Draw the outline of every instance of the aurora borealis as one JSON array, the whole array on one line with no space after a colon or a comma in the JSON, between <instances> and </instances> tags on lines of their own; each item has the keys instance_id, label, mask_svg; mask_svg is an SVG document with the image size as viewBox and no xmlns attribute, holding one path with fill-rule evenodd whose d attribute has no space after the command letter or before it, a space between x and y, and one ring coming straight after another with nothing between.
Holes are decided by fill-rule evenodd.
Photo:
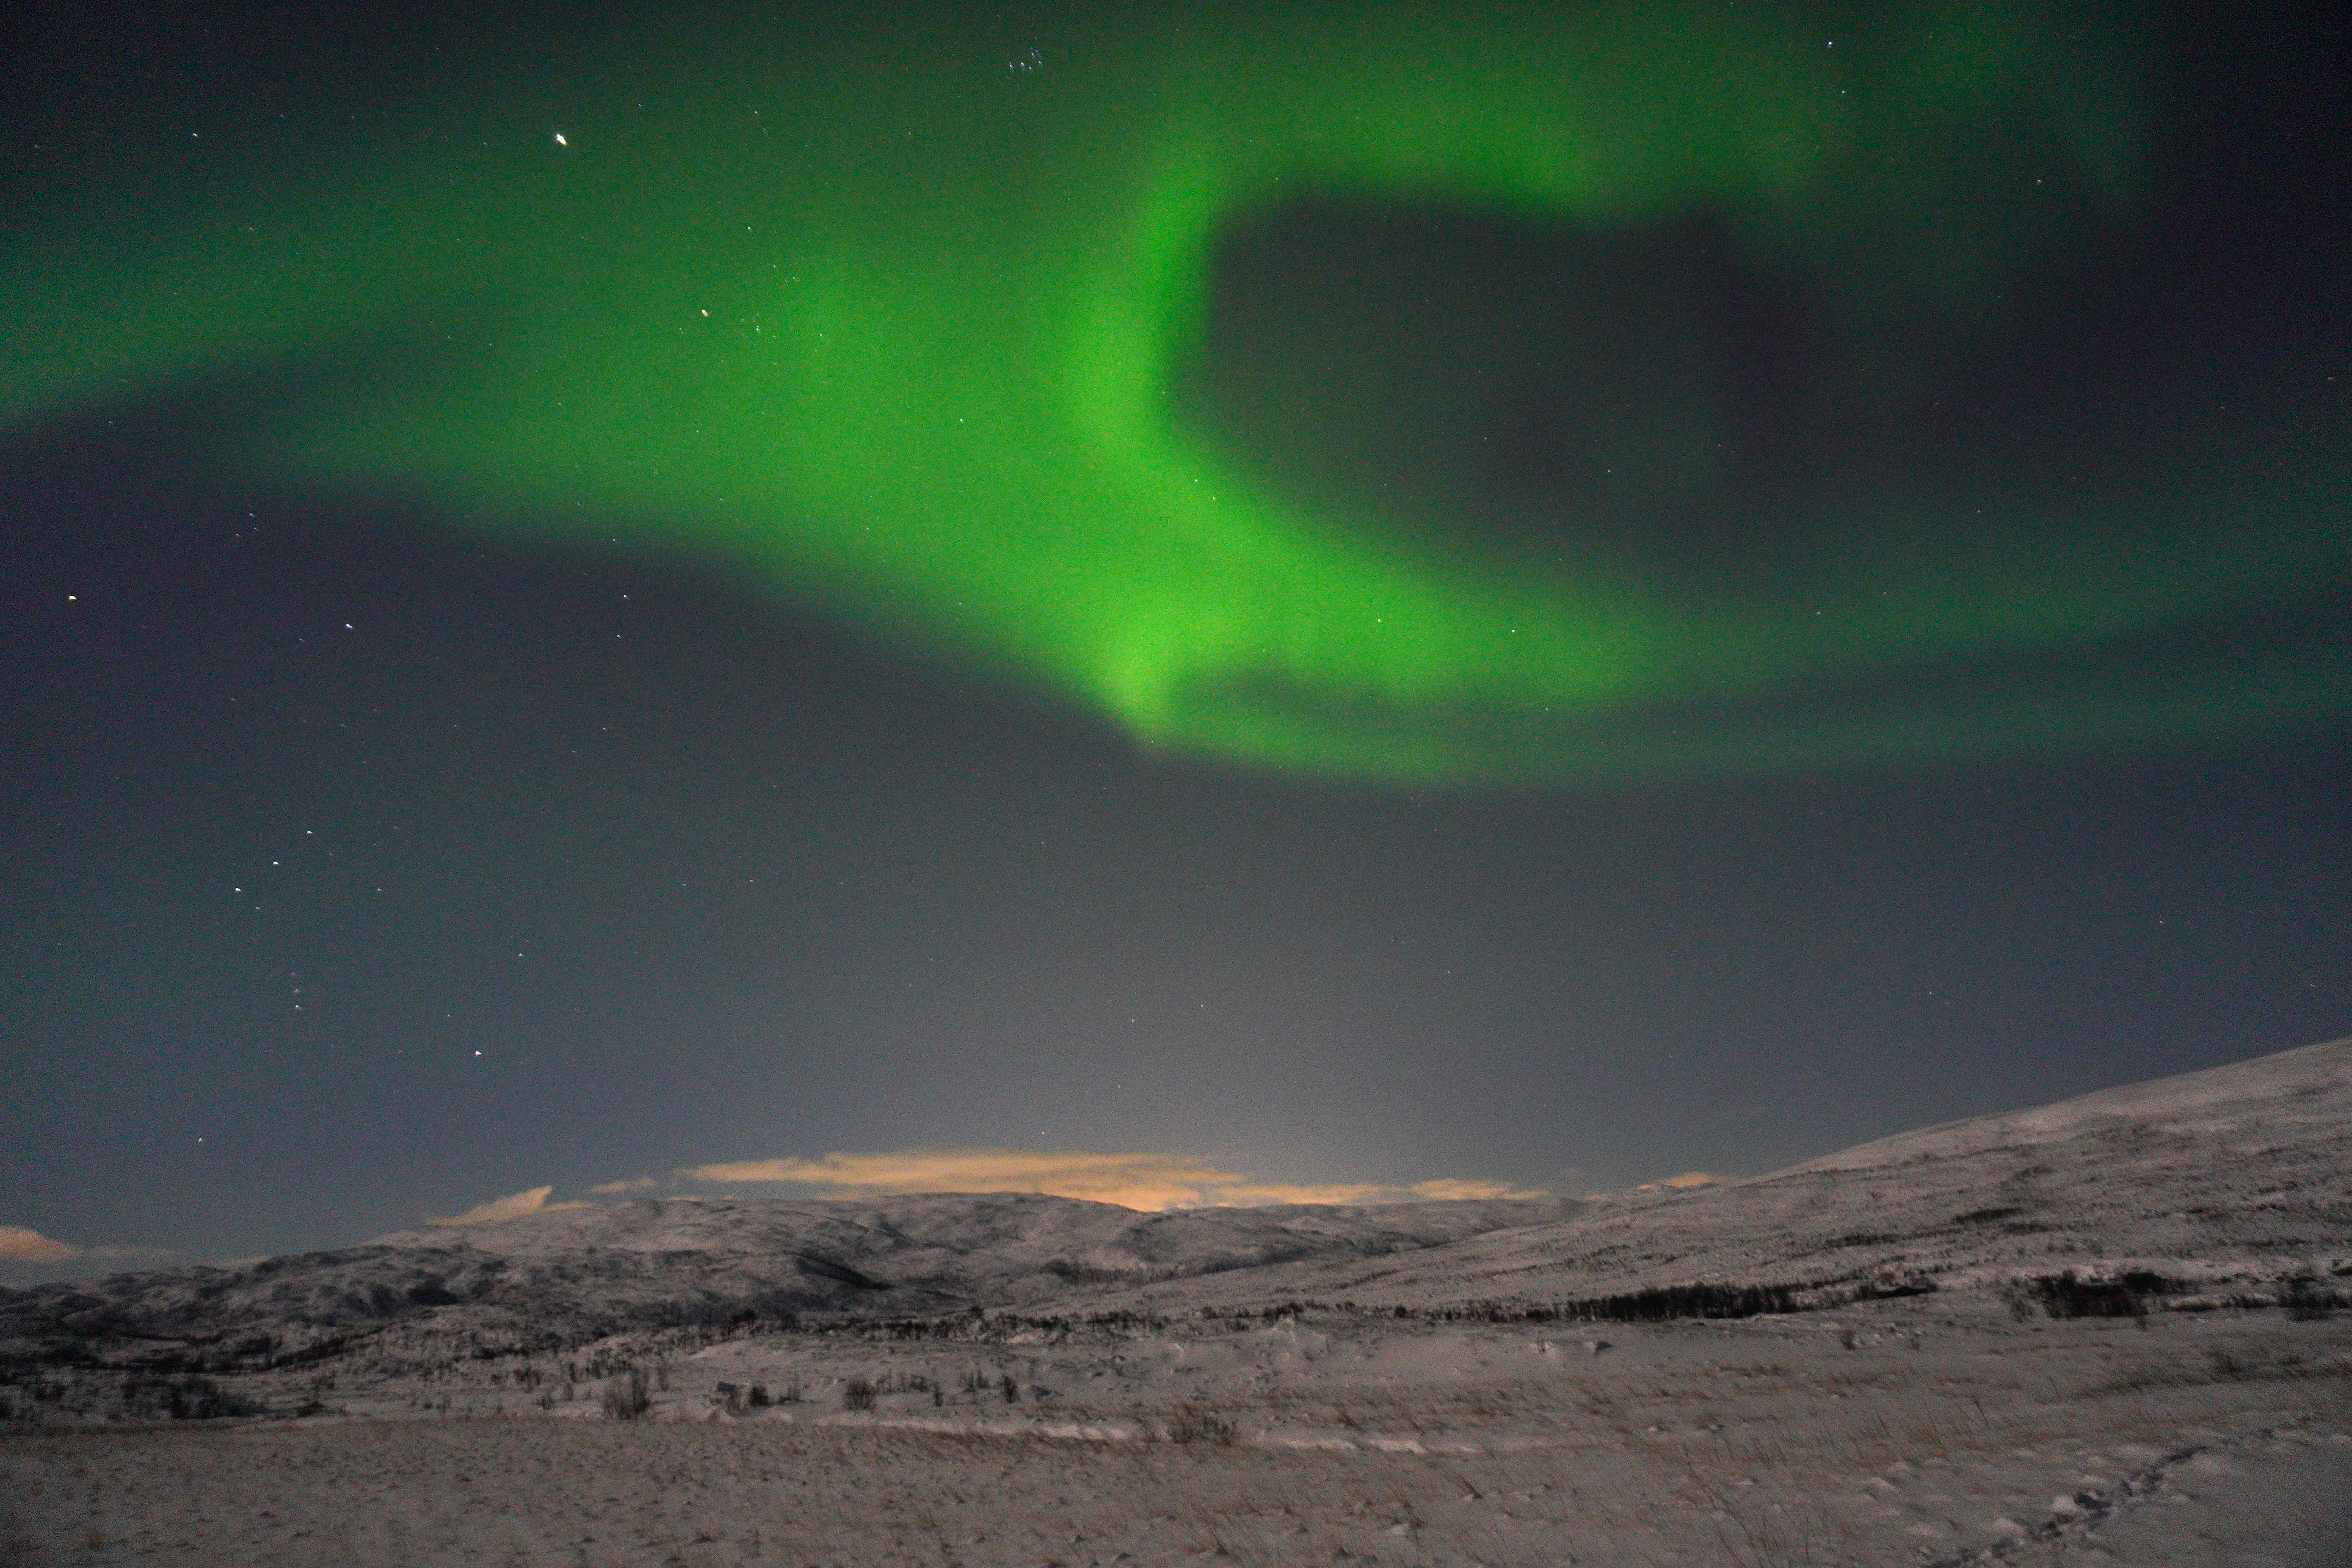
<instances>
[{"instance_id":1,"label":"aurora borealis","mask_svg":"<svg viewBox=\"0 0 2352 1568\"><path fill-rule=\"evenodd\" d=\"M966 25L919 15L845 34L825 19L679 18L583 42L515 87L462 74L394 105L363 144L212 155L200 142L90 184L61 177L8 228L5 283L28 325L0 381L0 409L16 427L118 398L278 379L223 425L222 462L281 482L423 500L464 527L635 540L737 568L905 647L1037 682L1112 718L1140 742L1277 768L1424 783L1601 780L2049 750L2231 733L2342 710L2352 679L2342 643L2277 626L2347 570L2343 385L2276 363L2230 395L2263 411L2152 454L2144 368L2087 353L2066 334L2086 287L2137 284L2200 132L2160 17L2020 5L1863 8L1622 6L1157 15L1148 7L1057 21L1055 49L988 63ZM1528 304L1466 328L1454 381L1390 411L1389 444L1423 449L1439 482L1402 506L1318 480L1317 442L1342 437L1355 388L1296 371L1393 311L1399 279L1373 277L1323 325L1274 320L1254 354L1224 309L1233 250L1333 208L1395 235L1452 226L1552 258ZM1561 409L1536 437L1554 479L1465 526L1464 426L1495 411L1491 385L1538 358ZM1801 358L1777 391L1738 384L1755 346L1642 273L1701 256L1696 288L1770 298ZM2069 457L1952 423L2000 389L2011 425L2071 424ZM1807 396L1852 446L1808 446L1759 408ZM1291 365L1287 403L1252 413L1232 363ZM1308 249L1289 265L1304 286L1357 258ZM2180 360L2168 394L2236 371Z\"/></svg>"},{"instance_id":2,"label":"aurora borealis","mask_svg":"<svg viewBox=\"0 0 2352 1568\"><path fill-rule=\"evenodd\" d=\"M1607 1189L1696 1170L1761 1173L1885 1133L2352 1034L2352 560L2344 500L2352 447L2352 41L2333 7L2288 4L1191 5L326 0L30 0L0 11L0 1279L334 1246L544 1189L550 1204L717 1188L709 1173L1124 1171L1198 1194Z\"/></svg>"}]
</instances>

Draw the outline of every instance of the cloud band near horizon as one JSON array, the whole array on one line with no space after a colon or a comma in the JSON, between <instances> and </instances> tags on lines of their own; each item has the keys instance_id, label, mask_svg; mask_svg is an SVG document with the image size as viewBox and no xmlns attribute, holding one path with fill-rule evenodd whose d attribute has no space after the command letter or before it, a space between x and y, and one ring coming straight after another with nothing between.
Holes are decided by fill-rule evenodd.
<instances>
[{"instance_id":1,"label":"cloud band near horizon","mask_svg":"<svg viewBox=\"0 0 2352 1568\"><path fill-rule=\"evenodd\" d=\"M1112 1204L1146 1212L1180 1208L1287 1204L1355 1204L1429 1199L1533 1198L1550 1194L1492 1181L1446 1177L1402 1186L1382 1184L1294 1184L1260 1181L1195 1157L1160 1153L1057 1151L913 1149L866 1154L831 1152L814 1159L793 1156L698 1165L677 1173L684 1180L718 1184L772 1184L808 1187L841 1196L877 1196L901 1194L1022 1192Z\"/></svg>"},{"instance_id":2,"label":"cloud band near horizon","mask_svg":"<svg viewBox=\"0 0 2352 1568\"><path fill-rule=\"evenodd\" d=\"M28 1226L0 1224L0 1265L47 1265L83 1259L108 1262L161 1258L171 1256L169 1249L148 1247L124 1246L83 1247L56 1239Z\"/></svg>"},{"instance_id":3,"label":"cloud band near horizon","mask_svg":"<svg viewBox=\"0 0 2352 1568\"><path fill-rule=\"evenodd\" d=\"M548 1201L553 1191L552 1185L543 1185L492 1199L453 1215L430 1217L428 1223L436 1226L461 1226L493 1223L546 1213L590 1206L580 1200L552 1204Z\"/></svg>"}]
</instances>

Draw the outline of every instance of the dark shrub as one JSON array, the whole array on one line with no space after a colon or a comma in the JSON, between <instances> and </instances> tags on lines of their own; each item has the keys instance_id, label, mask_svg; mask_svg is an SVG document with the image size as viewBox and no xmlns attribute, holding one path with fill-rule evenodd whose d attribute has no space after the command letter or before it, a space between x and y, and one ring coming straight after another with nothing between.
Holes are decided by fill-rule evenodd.
<instances>
[{"instance_id":1,"label":"dark shrub","mask_svg":"<svg viewBox=\"0 0 2352 1568\"><path fill-rule=\"evenodd\" d=\"M2294 1279L2281 1288L2279 1301L2291 1320L2307 1321L2326 1320L2335 1306L2345 1304L2338 1292L2321 1289L2309 1279Z\"/></svg>"},{"instance_id":2,"label":"dark shrub","mask_svg":"<svg viewBox=\"0 0 2352 1568\"><path fill-rule=\"evenodd\" d=\"M1234 1441L1236 1428L1234 1423L1199 1406L1187 1405L1167 1420L1165 1426L1167 1440L1177 1443L1205 1443L1230 1445Z\"/></svg>"},{"instance_id":3,"label":"dark shrub","mask_svg":"<svg viewBox=\"0 0 2352 1568\"><path fill-rule=\"evenodd\" d=\"M2182 1283L2149 1270L2131 1270L2121 1275L2118 1281L2126 1289L2139 1295L2155 1295L2178 1293L2185 1288Z\"/></svg>"},{"instance_id":4,"label":"dark shrub","mask_svg":"<svg viewBox=\"0 0 2352 1568\"><path fill-rule=\"evenodd\" d=\"M2142 1317L2147 1311L2143 1297L2124 1282L2081 1279L2071 1269L2059 1276L2036 1278L2029 1287L2051 1319Z\"/></svg>"},{"instance_id":5,"label":"dark shrub","mask_svg":"<svg viewBox=\"0 0 2352 1568\"><path fill-rule=\"evenodd\" d=\"M649 1410L651 1401L646 1373L640 1369L631 1366L623 1374L608 1379L601 1397L603 1411L608 1418L619 1420L635 1419Z\"/></svg>"},{"instance_id":6,"label":"dark shrub","mask_svg":"<svg viewBox=\"0 0 2352 1568\"><path fill-rule=\"evenodd\" d=\"M121 1395L126 1413L136 1418L167 1417L175 1420L206 1420L259 1414L259 1407L200 1376L125 1380Z\"/></svg>"},{"instance_id":7,"label":"dark shrub","mask_svg":"<svg viewBox=\"0 0 2352 1568\"><path fill-rule=\"evenodd\" d=\"M1798 1310L1795 1293L1791 1287L1778 1285L1700 1284L1650 1288L1633 1292L1560 1304L1559 1317L1576 1321L1651 1322L1686 1319L1733 1319Z\"/></svg>"}]
</instances>

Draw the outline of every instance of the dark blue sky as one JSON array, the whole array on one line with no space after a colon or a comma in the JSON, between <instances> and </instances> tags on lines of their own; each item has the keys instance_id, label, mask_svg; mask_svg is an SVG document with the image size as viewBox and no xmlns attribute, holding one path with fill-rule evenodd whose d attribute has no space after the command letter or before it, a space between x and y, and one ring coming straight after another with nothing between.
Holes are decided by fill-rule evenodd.
<instances>
[{"instance_id":1,"label":"dark blue sky","mask_svg":"<svg viewBox=\"0 0 2352 1568\"><path fill-rule=\"evenodd\" d=\"M88 1272L121 1247L179 1262L339 1244L542 1184L557 1194L718 1160L975 1146L1193 1154L1270 1183L1381 1184L1477 1177L1575 1193L1700 1169L1752 1173L1892 1131L2352 1034L2351 728L2308 723L2224 745L1635 789L1422 792L1256 774L1139 751L1108 728L981 677L903 660L851 629L674 558L493 547L425 511L254 490L205 463L215 388L16 437L0 456L0 1219L91 1252L49 1271ZM2312 107L2303 59L2232 66L2301 134L2239 154L2326 166L2343 110ZM2245 316L2352 294L2340 266L2210 301ZM2305 252L2336 206L2233 210L2250 254L2273 225ZM2313 585L2301 637L2317 647L2352 635L2352 578ZM174 79L170 28L156 21L144 57L163 80L219 82L216 60Z\"/></svg>"}]
</instances>

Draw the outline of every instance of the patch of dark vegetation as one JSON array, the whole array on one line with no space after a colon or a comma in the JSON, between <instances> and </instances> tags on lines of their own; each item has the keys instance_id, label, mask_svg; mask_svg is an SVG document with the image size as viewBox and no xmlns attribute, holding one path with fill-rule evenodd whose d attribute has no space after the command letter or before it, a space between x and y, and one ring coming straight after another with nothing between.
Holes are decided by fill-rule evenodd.
<instances>
[{"instance_id":1,"label":"patch of dark vegetation","mask_svg":"<svg viewBox=\"0 0 2352 1568\"><path fill-rule=\"evenodd\" d=\"M267 1414L265 1407L202 1376L133 1375L115 1384L89 1378L43 1378L0 1384L0 1422L90 1419L148 1421L210 1420Z\"/></svg>"},{"instance_id":2,"label":"patch of dark vegetation","mask_svg":"<svg viewBox=\"0 0 2352 1568\"><path fill-rule=\"evenodd\" d=\"M53 1379L12 1377L0 1384L0 1423L41 1420L48 1408L62 1408L67 1392L66 1384Z\"/></svg>"},{"instance_id":3,"label":"patch of dark vegetation","mask_svg":"<svg viewBox=\"0 0 2352 1568\"><path fill-rule=\"evenodd\" d=\"M2117 1277L2117 1280L2125 1289L2143 1296L2179 1294L2191 1288L2188 1282L2171 1279L2155 1271L2146 1270L2129 1270Z\"/></svg>"},{"instance_id":4,"label":"patch of dark vegetation","mask_svg":"<svg viewBox=\"0 0 2352 1568\"><path fill-rule=\"evenodd\" d=\"M1085 1320L1088 1327L1159 1331L1169 1327L1169 1320L1157 1312L1116 1310L1088 1314Z\"/></svg>"},{"instance_id":5,"label":"patch of dark vegetation","mask_svg":"<svg viewBox=\"0 0 2352 1568\"><path fill-rule=\"evenodd\" d=\"M203 1420L260 1415L261 1407L198 1375L176 1378L126 1378L120 1392L122 1413L131 1419Z\"/></svg>"},{"instance_id":6,"label":"patch of dark vegetation","mask_svg":"<svg viewBox=\"0 0 2352 1568\"><path fill-rule=\"evenodd\" d=\"M2307 1276L2284 1280L2273 1294L2244 1290L2189 1295L2199 1289L2193 1282L2173 1279L2150 1270L2128 1270L2111 1279L2084 1278L2071 1269L2058 1276L2040 1276L2011 1288L2012 1305L2024 1317L2037 1305L2051 1318L2142 1317L2154 1301L2174 1310L2262 1310L2276 1307L2296 1321L2321 1321L2339 1308L2352 1308L2352 1294L2326 1288Z\"/></svg>"},{"instance_id":7,"label":"patch of dark vegetation","mask_svg":"<svg viewBox=\"0 0 2352 1568\"><path fill-rule=\"evenodd\" d=\"M1660 1287L1566 1304L1561 1316L1582 1321L1662 1321L1681 1319L1738 1319L1799 1310L1797 1289L1787 1285L1695 1284L1684 1286Z\"/></svg>"},{"instance_id":8,"label":"patch of dark vegetation","mask_svg":"<svg viewBox=\"0 0 2352 1568\"><path fill-rule=\"evenodd\" d=\"M1973 1210L1955 1215L1952 1223L1956 1225L1984 1224L2008 1218L2027 1212L2021 1206L1995 1206Z\"/></svg>"},{"instance_id":9,"label":"patch of dark vegetation","mask_svg":"<svg viewBox=\"0 0 2352 1568\"><path fill-rule=\"evenodd\" d=\"M2321 1287L2310 1279L2295 1279L2286 1282L2280 1290L2278 1302L2291 1320L2302 1321L2322 1321L2330 1317L2335 1309L2352 1306L2352 1300L2342 1291Z\"/></svg>"},{"instance_id":10,"label":"patch of dark vegetation","mask_svg":"<svg viewBox=\"0 0 2352 1568\"><path fill-rule=\"evenodd\" d=\"M248 1331L218 1335L168 1338L150 1334L121 1338L101 1331L79 1331L66 1328L25 1339L18 1352L0 1359L0 1376L41 1368L148 1373L156 1376L224 1374L286 1370L337 1359L363 1344L375 1331L319 1334L280 1334Z\"/></svg>"},{"instance_id":11,"label":"patch of dark vegetation","mask_svg":"<svg viewBox=\"0 0 2352 1568\"><path fill-rule=\"evenodd\" d=\"M1101 1332L1163 1332L1170 1325L1170 1320L1158 1312L1120 1309L1083 1314L1027 1314L1007 1311L992 1314L978 1306L961 1313L942 1317L845 1321L830 1326L897 1342L997 1340L1019 1331L1065 1336L1087 1331ZM1216 1315L1212 1308L1202 1315Z\"/></svg>"},{"instance_id":12,"label":"patch of dark vegetation","mask_svg":"<svg viewBox=\"0 0 2352 1568\"><path fill-rule=\"evenodd\" d=\"M1659 1322L1685 1320L1725 1320L1795 1312L1822 1303L1806 1299L1814 1287L1783 1284L1697 1284L1648 1288L1635 1291L1545 1304L1486 1302L1422 1310L1400 1305L1393 1310L1396 1316L1435 1321L1480 1321L1497 1324L1570 1322Z\"/></svg>"},{"instance_id":13,"label":"patch of dark vegetation","mask_svg":"<svg viewBox=\"0 0 2352 1568\"><path fill-rule=\"evenodd\" d=\"M2052 1319L2120 1318L2146 1316L2146 1297L2121 1281L2084 1279L2069 1270L2059 1276L2037 1278L2029 1288L2047 1315Z\"/></svg>"},{"instance_id":14,"label":"patch of dark vegetation","mask_svg":"<svg viewBox=\"0 0 2352 1568\"><path fill-rule=\"evenodd\" d=\"M892 1320L875 1325L873 1331L878 1336L899 1342L964 1337L956 1331L957 1325L967 1320L952 1319L932 1319L929 1320Z\"/></svg>"},{"instance_id":15,"label":"patch of dark vegetation","mask_svg":"<svg viewBox=\"0 0 2352 1568\"><path fill-rule=\"evenodd\" d=\"M1196 1314L1202 1324L1237 1331L1321 1315L1359 1316L1368 1313L1410 1321L1510 1324L1730 1319L1806 1310L1843 1301L1921 1295L1937 1288L1921 1276L1878 1281L1850 1292L1833 1280L1795 1284L1700 1284L1651 1288L1603 1297L1546 1303L1481 1301L1423 1308L1402 1304L1373 1309L1350 1300L1289 1300L1251 1307L1201 1306ZM954 1340L995 1342L1017 1333L1082 1334L1166 1333L1172 1324L1165 1315L1149 1310L1114 1310L1081 1315L989 1312L977 1307L951 1317L836 1322L816 1331L849 1331L896 1341Z\"/></svg>"},{"instance_id":16,"label":"patch of dark vegetation","mask_svg":"<svg viewBox=\"0 0 2352 1568\"><path fill-rule=\"evenodd\" d=\"M650 1336L691 1351L738 1337L865 1330L875 1321L866 1314L842 1313L805 1321L792 1296L736 1302L634 1303L611 1311L534 1313L497 1308L488 1318L441 1318L442 1308L415 1304L406 1286L397 1294L396 1315L352 1323L324 1324L295 1311L265 1329L251 1324L205 1331L200 1310L171 1315L125 1311L119 1304L71 1297L45 1286L0 1301L0 1332L10 1343L0 1354L0 1384L47 1371L215 1376L289 1370L329 1363L352 1365L383 1376L434 1374L464 1362L499 1362L519 1357L564 1355L624 1335ZM415 1289L455 1294L427 1280Z\"/></svg>"},{"instance_id":17,"label":"patch of dark vegetation","mask_svg":"<svg viewBox=\"0 0 2352 1568\"><path fill-rule=\"evenodd\" d=\"M646 1375L642 1369L631 1366L624 1373L607 1380L601 1394L602 1410L607 1418L617 1420L631 1420L644 1415L652 1404Z\"/></svg>"},{"instance_id":18,"label":"patch of dark vegetation","mask_svg":"<svg viewBox=\"0 0 2352 1568\"><path fill-rule=\"evenodd\" d=\"M1900 1279L1879 1279L1864 1281L1855 1287L1853 1292L1853 1300L1858 1301L1913 1298L1935 1293L1939 1288L1932 1278L1920 1275Z\"/></svg>"},{"instance_id":19,"label":"patch of dark vegetation","mask_svg":"<svg viewBox=\"0 0 2352 1568\"><path fill-rule=\"evenodd\" d=\"M2011 1284L2005 1292L2014 1316L2027 1319L2037 1306L2051 1319L2112 1318L2145 1318L2151 1299L2181 1294L2191 1287L2151 1270L2128 1270L2110 1279L2085 1277L2070 1268L2062 1274L2039 1276Z\"/></svg>"},{"instance_id":20,"label":"patch of dark vegetation","mask_svg":"<svg viewBox=\"0 0 2352 1568\"><path fill-rule=\"evenodd\" d=\"M1149 1279L1151 1275L1146 1270L1099 1266L1072 1259L1054 1258L1042 1265L1043 1271L1069 1282L1083 1284L1113 1284Z\"/></svg>"},{"instance_id":21,"label":"patch of dark vegetation","mask_svg":"<svg viewBox=\"0 0 2352 1568\"><path fill-rule=\"evenodd\" d=\"M843 1316L875 1316L864 1300L889 1300L898 1311L949 1309L938 1293L876 1279L822 1257L794 1256L792 1276L716 1298L663 1299L656 1287L676 1261L656 1254L525 1267L459 1248L419 1249L373 1246L263 1260L236 1269L201 1266L0 1292L0 1333L20 1363L94 1370L212 1374L273 1370L341 1356L373 1334L424 1326L480 1346L482 1357L555 1353L619 1333L770 1324L791 1330L802 1310L842 1310L845 1292L864 1299Z\"/></svg>"},{"instance_id":22,"label":"patch of dark vegetation","mask_svg":"<svg viewBox=\"0 0 2352 1568\"><path fill-rule=\"evenodd\" d=\"M1305 1300L1294 1299L1283 1302L1267 1305L1257 1310L1255 1313L1243 1312L1235 1314L1237 1318L1245 1320L1253 1316L1260 1322L1273 1323L1287 1320L1297 1320L1311 1312L1326 1313L1337 1310L1350 1310L1348 1303L1336 1310L1330 1303L1312 1300Z\"/></svg>"},{"instance_id":23,"label":"patch of dark vegetation","mask_svg":"<svg viewBox=\"0 0 2352 1568\"><path fill-rule=\"evenodd\" d=\"M1235 1439L1237 1429L1234 1422L1201 1406L1186 1404L1164 1422L1163 1430L1165 1440L1179 1444L1204 1443L1230 1446Z\"/></svg>"}]
</instances>

